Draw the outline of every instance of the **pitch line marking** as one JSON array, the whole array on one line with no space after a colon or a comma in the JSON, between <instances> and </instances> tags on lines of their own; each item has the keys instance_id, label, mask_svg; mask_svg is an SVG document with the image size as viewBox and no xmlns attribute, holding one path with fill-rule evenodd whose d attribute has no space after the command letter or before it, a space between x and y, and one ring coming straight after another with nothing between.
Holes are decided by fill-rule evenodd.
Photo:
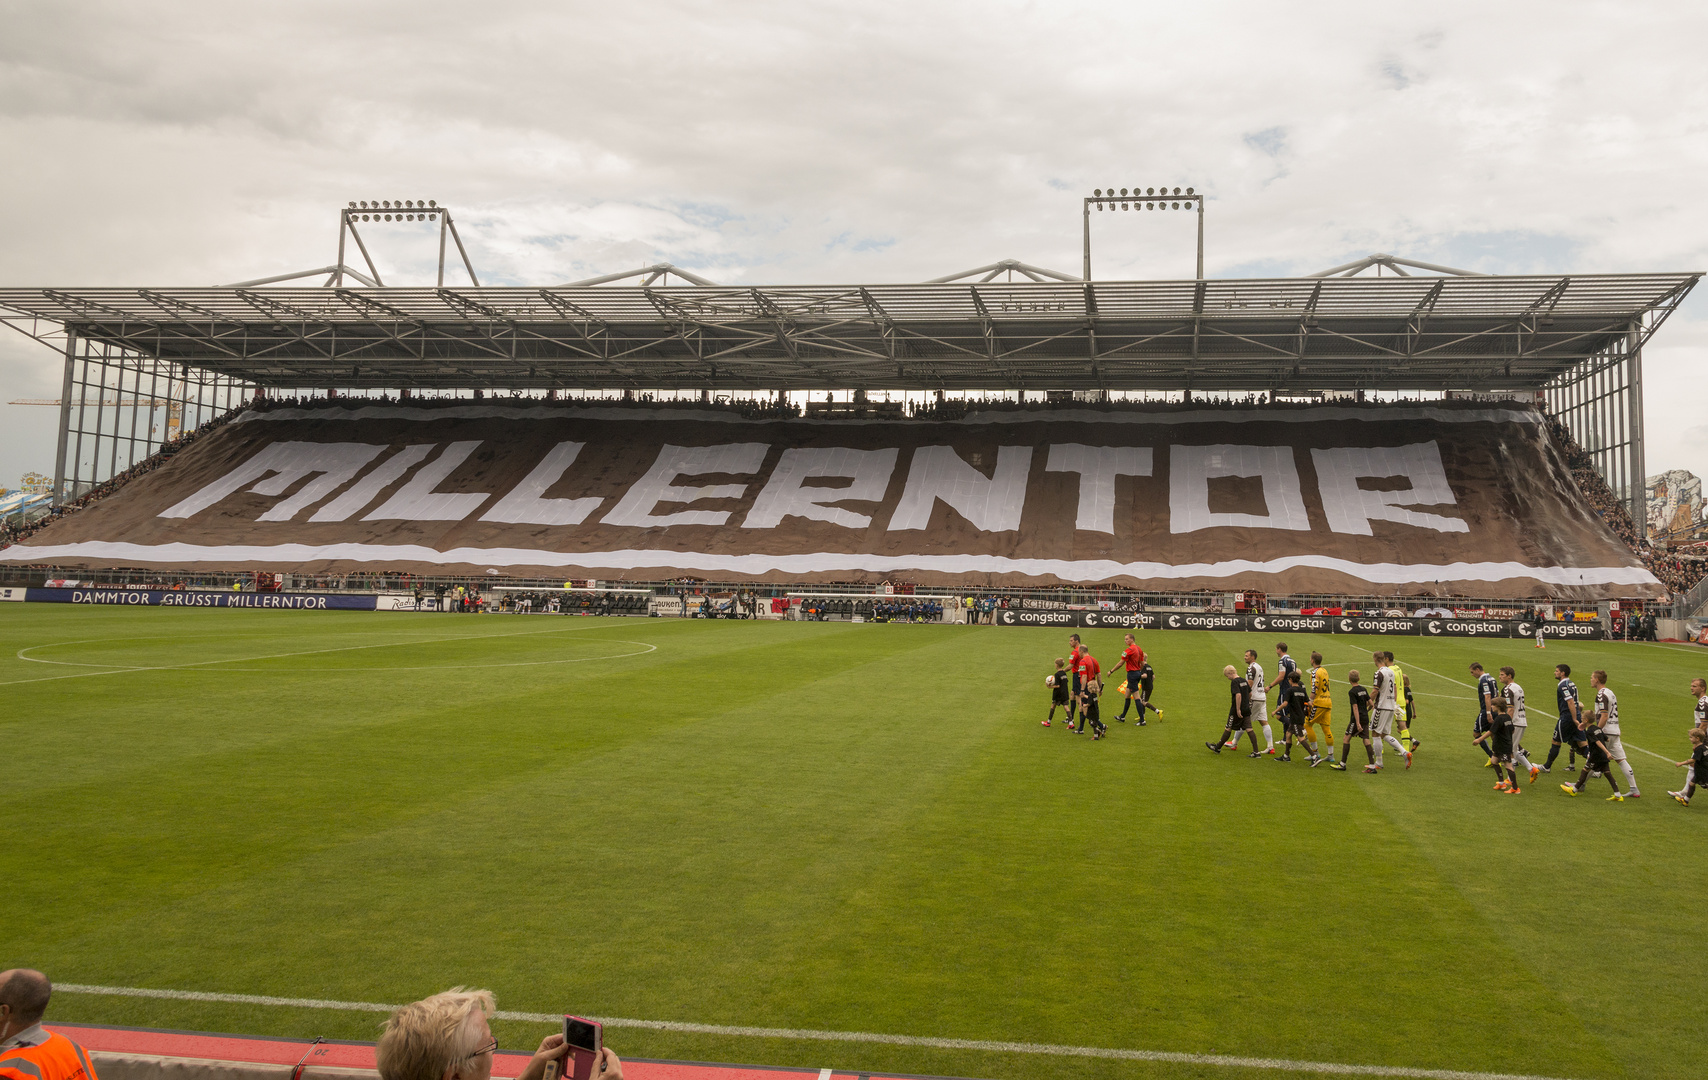
<instances>
[{"instance_id":1,"label":"pitch line marking","mask_svg":"<svg viewBox=\"0 0 1708 1080\"><path fill-rule=\"evenodd\" d=\"M192 664L149 666L80 665L73 662L57 661L28 656L24 654L40 648L118 640L142 640L135 638L107 638L55 643L27 647L16 652L17 658L24 661L62 666L103 666L112 669L108 670L0 682L0 686L137 672L183 670L211 664L249 662L260 660L355 650L458 641L490 640L512 637L615 628L617 623L609 626L564 627L538 631L527 631L513 634L463 635L438 638L414 639L409 641L344 647L223 660L197 662ZM543 663L582 662L578 661L549 661ZM648 651L656 651L657 646L649 646ZM497 666L531 666L527 665L492 665ZM607 657L582 659L615 659Z\"/></svg>"},{"instance_id":2,"label":"pitch line marking","mask_svg":"<svg viewBox=\"0 0 1708 1080\"><path fill-rule=\"evenodd\" d=\"M859 1043L1018 1054L1186 1064L1341 1075L1406 1078L1410 1080L1559 1080L1535 1075L1324 1062L1239 1056L897 1035L863 1032L733 1026L685 1022L593 1017L605 1026L695 1034L806 1041ZM400 1005L225 993L63 984L54 987L62 992L145 998L293 1007L349 1011L394 1012ZM497 1019L562 1025L562 1014L497 1011Z\"/></svg>"}]
</instances>

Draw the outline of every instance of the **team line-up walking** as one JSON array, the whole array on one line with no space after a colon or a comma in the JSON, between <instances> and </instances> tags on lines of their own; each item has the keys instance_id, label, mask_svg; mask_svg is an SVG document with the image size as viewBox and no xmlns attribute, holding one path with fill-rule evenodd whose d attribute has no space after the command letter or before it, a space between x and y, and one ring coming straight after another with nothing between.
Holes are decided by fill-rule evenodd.
<instances>
[{"instance_id":1,"label":"team line-up walking","mask_svg":"<svg viewBox=\"0 0 1708 1080\"><path fill-rule=\"evenodd\" d=\"M1390 650L1373 651L1371 683L1366 686L1359 670L1348 671L1348 714L1344 740L1337 757L1332 726L1333 695L1321 652L1313 652L1308 673L1290 656L1286 642L1277 642L1274 686L1278 702L1271 713L1264 669L1255 650L1246 650L1244 672L1230 664L1223 669L1231 690L1228 717L1219 737L1203 745L1214 754L1237 749L1242 738L1250 740L1249 757L1291 762L1294 748L1299 746L1311 768L1325 763L1335 771L1347 771L1355 738L1364 745L1366 774L1382 773L1386 748L1399 753L1409 770L1422 743L1410 731L1418 715L1413 685ZM1606 778L1612 790L1607 801L1621 802L1642 796L1620 737L1618 701L1603 669L1590 674L1591 699L1586 709L1567 663L1554 666L1557 716L1549 752L1543 764L1533 763L1524 744L1528 726L1527 699L1511 665L1492 676L1478 661L1468 665L1476 687L1478 709L1471 736L1496 772L1495 791L1515 795L1523 792L1523 782L1551 772L1563 748L1568 772L1584 761L1576 780L1560 784L1560 791L1577 798L1591 779ZM1051 727L1060 708L1066 730L1101 740L1109 735L1100 710L1102 668L1076 633L1069 636L1069 656L1057 659L1045 682L1052 692L1050 709L1041 726ZM1163 710L1152 702L1156 671L1132 634L1126 634L1119 662L1125 678L1116 688L1125 700L1117 721L1124 722L1135 705L1137 726L1145 726L1147 710L1160 718ZM1688 771L1684 786L1667 794L1687 807L1699 787L1708 783L1708 681L1697 677L1689 687L1694 698L1689 757L1673 764ZM1281 722L1282 744L1278 753L1271 717ZM1619 789L1614 767L1625 777L1626 790ZM1266 745L1258 746L1257 730L1262 729Z\"/></svg>"}]
</instances>

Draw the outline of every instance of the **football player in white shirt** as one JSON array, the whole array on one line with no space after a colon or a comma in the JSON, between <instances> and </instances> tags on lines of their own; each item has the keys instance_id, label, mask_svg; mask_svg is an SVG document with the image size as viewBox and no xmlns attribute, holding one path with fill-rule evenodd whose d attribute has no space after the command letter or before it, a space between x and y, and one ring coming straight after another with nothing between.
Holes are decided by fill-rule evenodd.
<instances>
[{"instance_id":1,"label":"football player in white shirt","mask_svg":"<svg viewBox=\"0 0 1708 1080\"><path fill-rule=\"evenodd\" d=\"M1399 705L1399 686L1393 670L1389 667L1386 652L1378 651L1371 655L1376 668L1374 679L1374 704L1372 730L1376 768L1381 769L1384 745L1390 745L1405 757L1407 769L1412 765L1412 754L1393 734L1395 715Z\"/></svg>"},{"instance_id":2,"label":"football player in white shirt","mask_svg":"<svg viewBox=\"0 0 1708 1080\"><path fill-rule=\"evenodd\" d=\"M1266 749L1262 752L1267 755L1275 755L1273 732L1266 705L1266 688L1263 670L1256 651L1249 649L1244 654L1246 662L1246 679L1250 686L1250 719L1254 738L1257 725L1261 724L1266 741ZM1231 748L1238 742L1225 744Z\"/></svg>"},{"instance_id":3,"label":"football player in white shirt","mask_svg":"<svg viewBox=\"0 0 1708 1080\"><path fill-rule=\"evenodd\" d=\"M1513 765L1522 767L1529 772L1530 779L1533 783L1541 769L1530 760L1521 743L1527 729L1527 716L1524 690L1515 680L1515 670L1508 666L1500 668L1500 681L1502 685L1502 693L1508 706L1507 712L1513 724L1511 761Z\"/></svg>"},{"instance_id":4,"label":"football player in white shirt","mask_svg":"<svg viewBox=\"0 0 1708 1080\"><path fill-rule=\"evenodd\" d=\"M1692 679L1690 688L1694 698L1693 727L1708 732L1708 681L1701 678Z\"/></svg>"},{"instance_id":5,"label":"football player in white shirt","mask_svg":"<svg viewBox=\"0 0 1708 1080\"><path fill-rule=\"evenodd\" d=\"M1640 793L1632 769L1623 750L1620 738L1620 728L1616 695L1607 686L1607 673L1603 670L1597 670L1591 673L1591 684L1593 695L1594 722L1605 733L1608 758L1620 767L1626 777L1628 789L1624 794L1624 798L1640 798Z\"/></svg>"}]
</instances>

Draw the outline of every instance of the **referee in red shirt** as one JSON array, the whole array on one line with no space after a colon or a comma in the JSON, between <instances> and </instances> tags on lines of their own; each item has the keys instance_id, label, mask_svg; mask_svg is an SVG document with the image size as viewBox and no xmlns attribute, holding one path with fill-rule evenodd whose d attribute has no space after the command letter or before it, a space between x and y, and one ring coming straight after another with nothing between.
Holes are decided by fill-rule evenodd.
<instances>
[{"instance_id":1,"label":"referee in red shirt","mask_svg":"<svg viewBox=\"0 0 1708 1080\"><path fill-rule=\"evenodd\" d=\"M1130 705L1138 704L1137 723L1142 726L1146 724L1145 716L1146 706L1143 696L1141 672L1146 663L1146 655L1143 649L1137 645L1134 635L1130 633L1125 635L1125 647L1119 658L1124 668L1127 692L1123 707L1117 719L1124 722Z\"/></svg>"},{"instance_id":2,"label":"referee in red shirt","mask_svg":"<svg viewBox=\"0 0 1708 1080\"><path fill-rule=\"evenodd\" d=\"M1070 634L1070 648L1067 660L1067 669L1071 676L1071 693L1067 727L1072 730L1078 710L1081 686L1080 666L1082 658L1086 653L1079 634Z\"/></svg>"},{"instance_id":3,"label":"referee in red shirt","mask_svg":"<svg viewBox=\"0 0 1708 1080\"><path fill-rule=\"evenodd\" d=\"M1081 688L1089 686L1097 681L1100 674L1100 664L1088 651L1081 647L1077 660L1075 687L1076 695ZM1078 721L1077 733L1084 733L1086 718L1084 709L1081 709Z\"/></svg>"}]
</instances>

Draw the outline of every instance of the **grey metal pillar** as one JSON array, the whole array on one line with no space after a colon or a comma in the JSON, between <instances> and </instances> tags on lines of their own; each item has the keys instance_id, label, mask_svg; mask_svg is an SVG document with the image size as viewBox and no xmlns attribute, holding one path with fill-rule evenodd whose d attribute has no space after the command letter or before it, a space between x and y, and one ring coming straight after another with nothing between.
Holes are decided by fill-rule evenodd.
<instances>
[{"instance_id":1,"label":"grey metal pillar","mask_svg":"<svg viewBox=\"0 0 1708 1080\"><path fill-rule=\"evenodd\" d=\"M1091 250L1089 229L1091 200L1083 200L1083 243L1082 280L1089 282L1091 278Z\"/></svg>"},{"instance_id":2,"label":"grey metal pillar","mask_svg":"<svg viewBox=\"0 0 1708 1080\"><path fill-rule=\"evenodd\" d=\"M1197 246L1196 279L1200 281L1204 279L1204 200L1201 196L1197 201Z\"/></svg>"},{"instance_id":3,"label":"grey metal pillar","mask_svg":"<svg viewBox=\"0 0 1708 1080\"><path fill-rule=\"evenodd\" d=\"M74 376L74 364L78 341L76 331L67 326L67 341L65 350L64 371L60 403L60 416L52 497L55 506L62 504L64 497L71 412L71 400Z\"/></svg>"},{"instance_id":4,"label":"grey metal pillar","mask_svg":"<svg viewBox=\"0 0 1708 1080\"><path fill-rule=\"evenodd\" d=\"M1637 538L1646 539L1646 474L1644 416L1641 352L1640 347L1642 327L1640 321L1632 324L1629 332L1626 362L1627 367L1626 376L1628 407L1628 457L1631 480L1630 491L1630 513Z\"/></svg>"}]
</instances>

